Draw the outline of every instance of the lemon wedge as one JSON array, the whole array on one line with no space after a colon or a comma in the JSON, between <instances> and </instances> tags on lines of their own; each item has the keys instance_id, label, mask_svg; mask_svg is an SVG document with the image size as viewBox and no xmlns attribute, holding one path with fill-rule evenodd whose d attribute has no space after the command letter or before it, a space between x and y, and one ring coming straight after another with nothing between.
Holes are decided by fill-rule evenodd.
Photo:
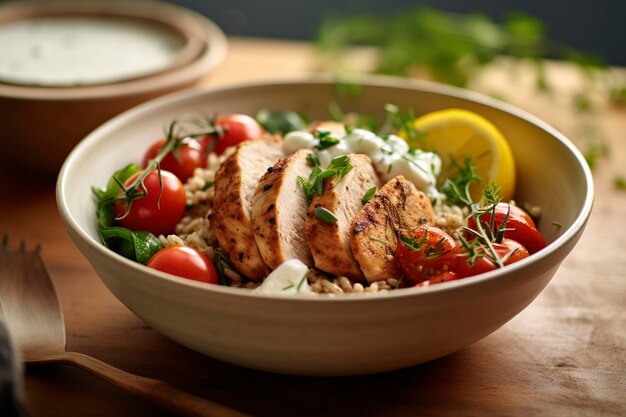
<instances>
[{"instance_id":1,"label":"lemon wedge","mask_svg":"<svg viewBox=\"0 0 626 417\"><path fill-rule=\"evenodd\" d=\"M454 161L461 165L468 156L481 180L470 185L470 193L474 201L479 201L482 196L482 190L489 182L493 182L500 187L503 202L510 200L514 195L516 173L514 159L510 148L505 138L495 125L480 115L464 109L446 109L425 114L414 121L414 126L420 134L417 139L408 140L409 145L423 150L436 152L442 158L442 175L444 179L451 175L455 175Z\"/></svg>"}]
</instances>

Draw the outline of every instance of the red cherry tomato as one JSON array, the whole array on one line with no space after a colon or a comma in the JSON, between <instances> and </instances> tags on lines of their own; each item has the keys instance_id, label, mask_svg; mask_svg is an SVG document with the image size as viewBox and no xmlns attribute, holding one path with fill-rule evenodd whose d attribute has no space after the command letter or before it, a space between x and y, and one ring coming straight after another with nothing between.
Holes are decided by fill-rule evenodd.
<instances>
[{"instance_id":1,"label":"red cherry tomato","mask_svg":"<svg viewBox=\"0 0 626 417\"><path fill-rule=\"evenodd\" d=\"M214 122L215 126L224 128L225 132L219 136L212 135L204 137L202 141L203 146L210 151L219 155L223 153L228 147L235 146L244 141L260 138L264 135L265 131L255 119L249 116L241 114L231 114L219 118Z\"/></svg>"},{"instance_id":2,"label":"red cherry tomato","mask_svg":"<svg viewBox=\"0 0 626 417\"><path fill-rule=\"evenodd\" d=\"M161 171L162 185L162 193L160 187L160 183L157 170L152 170L137 190L147 195L132 202L128 215L118 221L121 226L135 231L139 230L148 231L156 235L171 233L183 215L186 206L185 193L182 183L175 175L167 171ZM122 217L126 210L126 201L118 200L115 204L116 219ZM125 183L126 187L130 186L141 173L139 172L130 177ZM122 194L120 190L118 197Z\"/></svg>"},{"instance_id":3,"label":"red cherry tomato","mask_svg":"<svg viewBox=\"0 0 626 417\"><path fill-rule=\"evenodd\" d=\"M454 262L459 249L454 239L444 231L435 227L421 226L404 234L398 239L397 252L397 260L404 274L412 283L417 284L423 281L433 278L449 269Z\"/></svg>"},{"instance_id":4,"label":"red cherry tomato","mask_svg":"<svg viewBox=\"0 0 626 417\"><path fill-rule=\"evenodd\" d=\"M505 203L500 203L496 205L494 225L496 229L501 226L508 212L509 214L506 223L506 229L511 229L504 232L504 237L515 240L527 249L530 254L535 253L546 246L544 238L537 229L533 220L522 208ZM484 228L488 228L491 220L491 213L486 213L480 216L481 224ZM467 220L467 226L472 229L476 230L476 221L474 216L469 216ZM474 237L470 234L466 234L466 238L471 239Z\"/></svg>"},{"instance_id":5,"label":"red cherry tomato","mask_svg":"<svg viewBox=\"0 0 626 417\"><path fill-rule=\"evenodd\" d=\"M204 167L206 164L206 155L200 143L196 139L187 138L182 141L182 146L177 149L178 159L173 152L168 153L163 159L160 164L162 170L171 172L179 178L184 183L189 177L193 176L194 170L199 167ZM165 139L160 139L153 144L147 151L143 159L143 168L147 167L149 163L157 154L161 149L165 143Z\"/></svg>"},{"instance_id":6,"label":"red cherry tomato","mask_svg":"<svg viewBox=\"0 0 626 417\"><path fill-rule=\"evenodd\" d=\"M147 266L154 269L182 277L198 281L216 284L218 283L218 279L216 270L213 264L206 255L192 248L184 246L171 246L160 250L148 261Z\"/></svg>"},{"instance_id":7,"label":"red cherry tomato","mask_svg":"<svg viewBox=\"0 0 626 417\"><path fill-rule=\"evenodd\" d=\"M491 257L487 255L476 258L472 265L468 265L468 255L467 251L461 251L450 269L460 277L466 277L476 275L497 269L498 267ZM500 259L504 259L504 265L508 265L518 261L529 256L529 253L523 245L511 239L504 238L502 243L492 243L496 253Z\"/></svg>"},{"instance_id":8,"label":"red cherry tomato","mask_svg":"<svg viewBox=\"0 0 626 417\"><path fill-rule=\"evenodd\" d=\"M428 286L439 283L444 282L455 280L462 278L457 274L451 271L447 271L443 273L425 281L420 282L415 286L419 287Z\"/></svg>"}]
</instances>

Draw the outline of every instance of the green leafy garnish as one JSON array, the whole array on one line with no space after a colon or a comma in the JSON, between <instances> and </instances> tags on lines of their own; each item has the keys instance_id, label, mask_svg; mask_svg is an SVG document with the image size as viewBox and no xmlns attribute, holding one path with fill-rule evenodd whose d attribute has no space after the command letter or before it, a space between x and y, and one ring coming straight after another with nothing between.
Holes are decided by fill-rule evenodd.
<instances>
[{"instance_id":1,"label":"green leafy garnish","mask_svg":"<svg viewBox=\"0 0 626 417\"><path fill-rule=\"evenodd\" d=\"M308 180L300 176L297 177L297 181L299 182L302 187L306 197L308 203L310 203L315 195L321 195L323 191L323 182L319 175L322 171L316 164L313 169L309 176Z\"/></svg>"},{"instance_id":2,"label":"green leafy garnish","mask_svg":"<svg viewBox=\"0 0 626 417\"><path fill-rule=\"evenodd\" d=\"M107 227L100 230L100 236L103 244L110 249L119 254L129 259L145 265L156 252L163 249L163 245L156 236L149 232L143 231L132 231L128 229L120 227Z\"/></svg>"},{"instance_id":3,"label":"green leafy garnish","mask_svg":"<svg viewBox=\"0 0 626 417\"><path fill-rule=\"evenodd\" d=\"M318 219L326 223L334 223L338 220L334 213L323 207L317 207L314 211L314 216Z\"/></svg>"},{"instance_id":4,"label":"green leafy garnish","mask_svg":"<svg viewBox=\"0 0 626 417\"><path fill-rule=\"evenodd\" d=\"M292 131L302 130L306 130L307 126L307 122L303 116L295 112L291 111L262 109L257 112L256 119L258 123L262 125L267 132L275 134L283 134L283 135Z\"/></svg>"},{"instance_id":5,"label":"green leafy garnish","mask_svg":"<svg viewBox=\"0 0 626 417\"><path fill-rule=\"evenodd\" d=\"M208 180L206 180L202 188L201 187L201 191L205 191L209 189L214 186L214 181Z\"/></svg>"},{"instance_id":6,"label":"green leafy garnish","mask_svg":"<svg viewBox=\"0 0 626 417\"><path fill-rule=\"evenodd\" d=\"M331 136L333 134L329 131L321 130L316 130L314 135L319 141L318 145L315 146L315 149L320 150L324 150L328 148L332 147L340 143L340 139L335 138Z\"/></svg>"},{"instance_id":7,"label":"green leafy garnish","mask_svg":"<svg viewBox=\"0 0 626 417\"><path fill-rule=\"evenodd\" d=\"M215 254L215 258L214 263L218 277L218 281L219 285L229 285L230 279L226 275L224 271L224 264L230 267L228 268L234 269L228 257L220 248L214 249Z\"/></svg>"},{"instance_id":8,"label":"green leafy garnish","mask_svg":"<svg viewBox=\"0 0 626 417\"><path fill-rule=\"evenodd\" d=\"M496 227L495 220L496 206L501 202L501 196L499 187L493 183L489 183L483 190L483 197L487 204L485 207L473 210L471 215L476 225L474 229L464 226L460 229L462 233L454 233L457 239L465 249L466 262L472 267L477 258L482 257L487 257L495 263L498 268L502 268L507 259L512 255L514 250L503 257L500 257L493 246L494 243L501 243L505 233L510 211L510 206L499 227ZM469 242L463 235L463 233L471 235L475 238ZM484 222L482 218L484 214L489 214L489 222Z\"/></svg>"},{"instance_id":9,"label":"green leafy garnish","mask_svg":"<svg viewBox=\"0 0 626 417\"><path fill-rule=\"evenodd\" d=\"M626 179L622 177L618 176L614 178L614 187L619 190L626 190Z\"/></svg>"},{"instance_id":10,"label":"green leafy garnish","mask_svg":"<svg viewBox=\"0 0 626 417\"><path fill-rule=\"evenodd\" d=\"M369 201L371 200L371 199L375 194L377 190L377 187L373 187L368 190L367 190L362 199L362 203L365 204Z\"/></svg>"},{"instance_id":11,"label":"green leafy garnish","mask_svg":"<svg viewBox=\"0 0 626 417\"><path fill-rule=\"evenodd\" d=\"M307 181L302 177L298 176L297 180L302 186L309 204L315 195L321 195L323 191L323 180L328 178L337 177L339 182L352 168L349 158L348 156L344 155L332 159L328 167L322 171L319 166L319 160L313 156L309 156L307 159L309 163L315 165Z\"/></svg>"},{"instance_id":12,"label":"green leafy garnish","mask_svg":"<svg viewBox=\"0 0 626 417\"><path fill-rule=\"evenodd\" d=\"M117 194L121 189L119 184L124 182L134 174L142 170L134 164L130 164L119 170L115 171L105 187L92 187L92 193L96 202L96 211L99 228L105 228L114 225L115 213L115 201Z\"/></svg>"},{"instance_id":13,"label":"green leafy garnish","mask_svg":"<svg viewBox=\"0 0 626 417\"><path fill-rule=\"evenodd\" d=\"M463 165L459 165L453 158L451 162L452 166L457 172L456 176L448 178L441 187L441 192L447 197L447 202L464 207L470 207L473 203L470 191L470 187L472 183L480 181L480 177L476 173L470 157L466 157L464 161Z\"/></svg>"},{"instance_id":14,"label":"green leafy garnish","mask_svg":"<svg viewBox=\"0 0 626 417\"><path fill-rule=\"evenodd\" d=\"M416 128L414 122L416 118L414 111L410 109L405 112L401 112L397 106L392 104L387 104L384 106L387 113L386 119L378 134L383 136L390 134L394 134L399 131L403 132L408 143L424 143L425 135L423 132Z\"/></svg>"}]
</instances>

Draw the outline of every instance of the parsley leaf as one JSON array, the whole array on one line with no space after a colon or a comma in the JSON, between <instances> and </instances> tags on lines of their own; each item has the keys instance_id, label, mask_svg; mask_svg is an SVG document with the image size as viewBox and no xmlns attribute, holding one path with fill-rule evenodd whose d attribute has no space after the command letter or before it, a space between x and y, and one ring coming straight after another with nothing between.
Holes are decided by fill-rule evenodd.
<instances>
[{"instance_id":1,"label":"parsley leaf","mask_svg":"<svg viewBox=\"0 0 626 417\"><path fill-rule=\"evenodd\" d=\"M314 136L319 140L319 144L315 146L315 149L320 150L324 150L334 146L340 143L340 140L331 136L331 132L322 130L315 130Z\"/></svg>"}]
</instances>

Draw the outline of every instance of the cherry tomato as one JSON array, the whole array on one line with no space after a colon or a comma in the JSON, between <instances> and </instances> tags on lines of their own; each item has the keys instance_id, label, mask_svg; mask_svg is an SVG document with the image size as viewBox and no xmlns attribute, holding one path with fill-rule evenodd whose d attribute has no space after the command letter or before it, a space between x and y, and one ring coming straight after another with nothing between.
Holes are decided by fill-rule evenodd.
<instances>
[{"instance_id":1,"label":"cherry tomato","mask_svg":"<svg viewBox=\"0 0 626 417\"><path fill-rule=\"evenodd\" d=\"M223 153L228 147L235 146L244 141L260 138L264 135L265 131L255 119L249 116L241 114L232 114L215 119L215 126L224 128L225 132L218 137L214 135L205 136L202 140L203 146L210 151L219 155Z\"/></svg>"},{"instance_id":2,"label":"cherry tomato","mask_svg":"<svg viewBox=\"0 0 626 417\"><path fill-rule=\"evenodd\" d=\"M218 283L217 273L213 263L209 260L207 256L195 249L184 246L169 246L159 251L148 261L147 266L154 269L182 277L198 281L216 284Z\"/></svg>"},{"instance_id":3,"label":"cherry tomato","mask_svg":"<svg viewBox=\"0 0 626 417\"><path fill-rule=\"evenodd\" d=\"M182 146L177 149L178 159L172 151L164 157L160 164L162 170L170 171L180 179L184 183L189 177L193 176L194 170L199 167L204 167L206 164L206 155L200 143L194 139L188 138L183 140ZM143 168L147 167L149 163L157 154L161 149L165 143L165 139L160 139L153 144L147 151L143 159Z\"/></svg>"},{"instance_id":4,"label":"cherry tomato","mask_svg":"<svg viewBox=\"0 0 626 417\"><path fill-rule=\"evenodd\" d=\"M472 266L468 264L468 253L465 251L461 251L450 269L460 277L466 277L476 275L494 270L498 268L497 264L487 255L476 258ZM492 243L495 251L499 258L504 260L504 265L508 265L518 261L529 256L529 253L523 245L511 239L504 238L502 243Z\"/></svg>"},{"instance_id":5,"label":"cherry tomato","mask_svg":"<svg viewBox=\"0 0 626 417\"><path fill-rule=\"evenodd\" d=\"M504 232L504 237L515 240L524 246L530 254L535 253L546 246L544 238L537 229L533 220L522 208L505 203L500 203L496 205L494 225L496 229L500 227L508 211L509 213L506 223L506 229L511 229ZM486 213L480 216L482 226L488 228L491 220L491 213ZM476 230L476 221L473 216L469 216L467 222L469 228ZM466 234L466 238L470 239L473 237Z\"/></svg>"},{"instance_id":6,"label":"cherry tomato","mask_svg":"<svg viewBox=\"0 0 626 417\"><path fill-rule=\"evenodd\" d=\"M169 233L173 232L176 225L180 220L185 210L186 205L184 188L180 180L173 174L167 171L161 171L162 185L161 193L158 173L156 169L147 174L142 186L137 190L147 195L133 201L127 216L118 220L120 226L136 231L148 231L156 235ZM122 217L126 210L126 201L118 200L115 204L116 219ZM129 178L125 183L126 187L130 186L142 172L138 172ZM120 190L118 197L122 195Z\"/></svg>"},{"instance_id":7,"label":"cherry tomato","mask_svg":"<svg viewBox=\"0 0 626 417\"><path fill-rule=\"evenodd\" d=\"M455 280L462 278L457 274L451 271L447 271L432 278L421 282L416 285L418 287L428 286L439 283L444 282Z\"/></svg>"},{"instance_id":8,"label":"cherry tomato","mask_svg":"<svg viewBox=\"0 0 626 417\"><path fill-rule=\"evenodd\" d=\"M397 248L397 257L400 267L404 274L412 283L417 284L423 281L433 278L449 269L454 262L459 249L454 239L444 231L435 227L421 226L399 236Z\"/></svg>"}]
</instances>

